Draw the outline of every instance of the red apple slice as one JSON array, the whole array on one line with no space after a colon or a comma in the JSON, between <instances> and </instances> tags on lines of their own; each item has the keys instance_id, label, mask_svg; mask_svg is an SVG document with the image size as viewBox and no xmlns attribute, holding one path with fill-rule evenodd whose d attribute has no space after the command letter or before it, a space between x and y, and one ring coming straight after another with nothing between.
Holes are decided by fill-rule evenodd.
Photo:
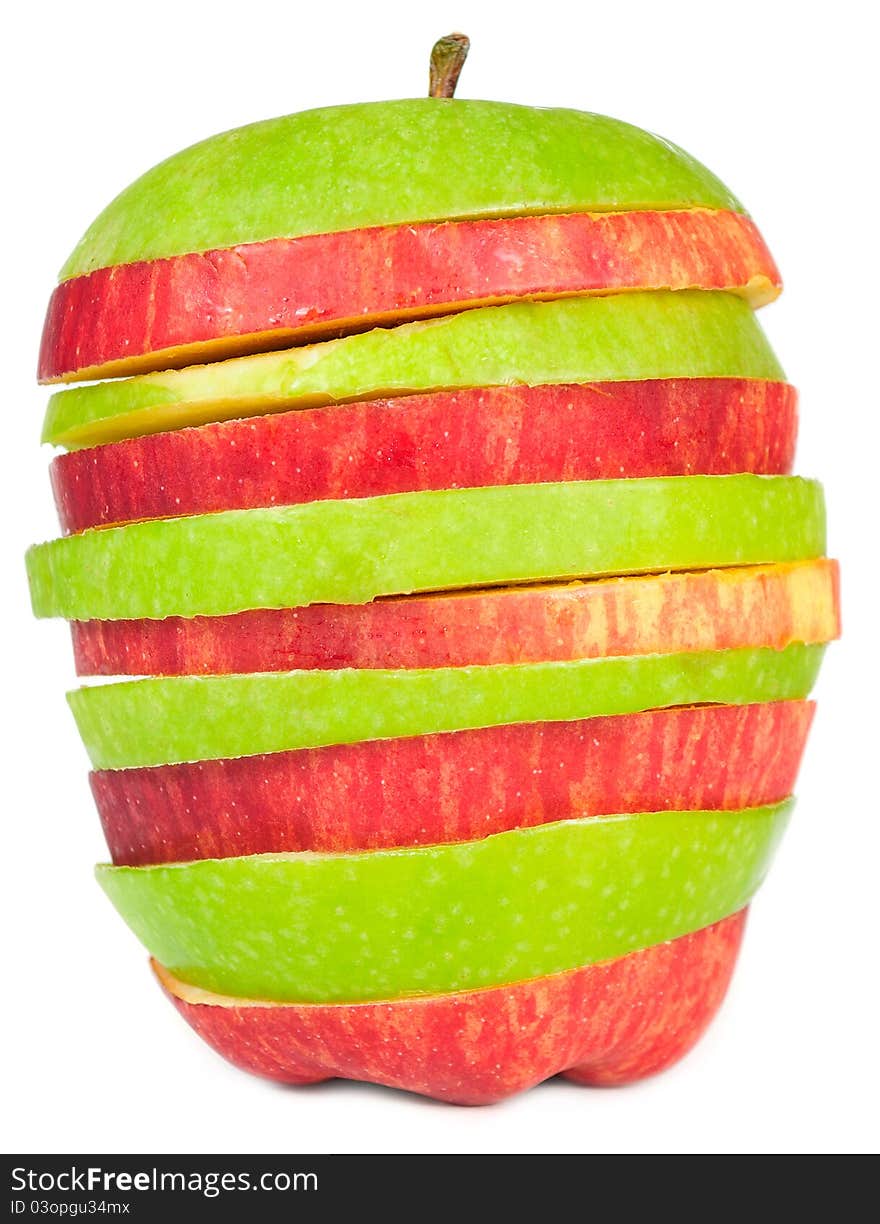
<instances>
[{"instance_id":1,"label":"red apple slice","mask_svg":"<svg viewBox=\"0 0 880 1224\"><path fill-rule=\"evenodd\" d=\"M839 636L839 575L837 562L823 558L804 562L599 580L589 582L388 598L361 605L316 604L288 609L257 609L229 615L70 622L77 670L80 675L149 675L220 674L308 669L452 667L765 646L781 649L793 642L826 642Z\"/></svg>"},{"instance_id":2,"label":"red apple slice","mask_svg":"<svg viewBox=\"0 0 880 1224\"><path fill-rule=\"evenodd\" d=\"M458 1104L490 1104L562 1072L580 1084L623 1085L659 1072L681 1058L698 1040L722 1002L732 975L743 934L746 910L698 932L611 961L560 974L488 990L351 1005L286 1005L231 999L189 987L153 961L159 981L181 1015L204 1040L233 1064L252 1073L290 1084L309 1084L333 1077L383 1084Z\"/></svg>"},{"instance_id":3,"label":"red apple slice","mask_svg":"<svg viewBox=\"0 0 880 1224\"><path fill-rule=\"evenodd\" d=\"M812 702L787 701L753 705L680 708L562 723L523 724L167 766L93 772L92 788L114 865L132 866L287 851L339 852L473 840L507 830L584 816L659 810L737 809L779 802L792 792L813 713Z\"/></svg>"},{"instance_id":4,"label":"red apple slice","mask_svg":"<svg viewBox=\"0 0 880 1224\"><path fill-rule=\"evenodd\" d=\"M142 519L434 489L627 477L733 473L786 474L791 470L797 425L796 391L786 383L720 378L481 388L402 397L265 416L140 437L56 457L50 469L63 532Z\"/></svg>"},{"instance_id":5,"label":"red apple slice","mask_svg":"<svg viewBox=\"0 0 880 1224\"><path fill-rule=\"evenodd\" d=\"M776 298L781 286L778 269L752 220L733 211L690 210L554 215L383 227L268 241L105 268L62 282L53 293L45 322L39 362L40 381L90 379L176 367L303 343L361 329L522 298L546 299L577 294L649 288L704 288L738 292L756 306Z\"/></svg>"}]
</instances>

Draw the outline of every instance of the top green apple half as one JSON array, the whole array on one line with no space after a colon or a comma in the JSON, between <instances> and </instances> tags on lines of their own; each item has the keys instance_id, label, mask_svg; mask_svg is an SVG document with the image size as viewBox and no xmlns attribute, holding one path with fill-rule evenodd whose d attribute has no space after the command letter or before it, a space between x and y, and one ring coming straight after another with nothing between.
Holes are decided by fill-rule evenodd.
<instances>
[{"instance_id":1,"label":"top green apple half","mask_svg":"<svg viewBox=\"0 0 880 1224\"><path fill-rule=\"evenodd\" d=\"M679 148L640 129L608 117L564 109L542 109L497 102L430 98L359 104L314 110L257 123L217 135L172 156L127 187L93 222L62 269L62 281L103 267L273 239L422 221L559 213L705 207L743 212L742 206L713 174Z\"/></svg>"},{"instance_id":2,"label":"top green apple half","mask_svg":"<svg viewBox=\"0 0 880 1224\"><path fill-rule=\"evenodd\" d=\"M225 419L410 393L495 385L583 383L643 379L740 377L781 381L785 376L747 302L729 293L688 290L641 292L479 308L437 319L372 331L289 350L255 355L64 390L51 396L44 424L43 441L73 449Z\"/></svg>"}]
</instances>

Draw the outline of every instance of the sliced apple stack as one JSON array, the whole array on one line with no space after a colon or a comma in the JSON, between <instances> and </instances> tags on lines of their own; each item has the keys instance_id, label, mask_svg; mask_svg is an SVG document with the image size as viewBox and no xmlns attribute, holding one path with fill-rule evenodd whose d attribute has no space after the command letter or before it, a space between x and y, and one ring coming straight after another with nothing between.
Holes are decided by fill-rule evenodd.
<instances>
[{"instance_id":1,"label":"sliced apple stack","mask_svg":"<svg viewBox=\"0 0 880 1224\"><path fill-rule=\"evenodd\" d=\"M837 566L827 559L821 487L791 475L797 402L752 312L779 293L779 275L755 225L717 178L669 143L602 116L451 99L467 42L454 35L433 50L431 98L312 111L229 132L176 155L127 188L98 218L69 259L49 306L39 364L43 381L102 380L52 394L43 439L66 450L51 466L63 536L28 554L34 611L70 619L79 674L135 678L80 688L69 699L93 765L92 786L113 862L97 870L102 887L152 955L159 982L194 1029L235 1064L292 1084L343 1075L463 1103L492 1102L561 1072L582 1083L626 1083L666 1067L693 1045L721 1002L734 968L747 910L784 828L813 708L806 699L839 621Z\"/></svg>"}]
</instances>

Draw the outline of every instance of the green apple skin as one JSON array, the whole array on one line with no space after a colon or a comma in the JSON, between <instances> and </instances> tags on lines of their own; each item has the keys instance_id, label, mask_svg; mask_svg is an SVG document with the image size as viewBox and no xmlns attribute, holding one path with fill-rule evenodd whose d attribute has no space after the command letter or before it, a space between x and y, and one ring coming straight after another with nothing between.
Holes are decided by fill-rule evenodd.
<instances>
[{"instance_id":1,"label":"green apple skin","mask_svg":"<svg viewBox=\"0 0 880 1224\"><path fill-rule=\"evenodd\" d=\"M71 449L218 420L410 393L495 385L580 383L669 378L734 377L781 381L785 376L748 304L734 294L700 290L638 292L476 308L441 318L371 331L316 344L67 389L49 397L42 441Z\"/></svg>"},{"instance_id":2,"label":"green apple skin","mask_svg":"<svg viewBox=\"0 0 880 1224\"><path fill-rule=\"evenodd\" d=\"M95 769L130 768L239 757L329 745L509 724L572 720L693 704L740 704L805 698L813 686L822 658L824 646L795 644L784 649L756 648L632 656L545 663L400 670L373 669L319 670L214 676L163 677L80 688L67 695L83 741Z\"/></svg>"},{"instance_id":3,"label":"green apple skin","mask_svg":"<svg viewBox=\"0 0 880 1224\"><path fill-rule=\"evenodd\" d=\"M316 603L361 604L383 595L528 582L806 560L822 556L825 548L824 501L820 484L800 477L741 475L587 481L417 492L143 521L115 528L95 529L33 547L26 556L34 614L81 620L229 614L255 608L294 607Z\"/></svg>"},{"instance_id":4,"label":"green apple skin","mask_svg":"<svg viewBox=\"0 0 880 1224\"><path fill-rule=\"evenodd\" d=\"M281 1002L343 1003L469 990L535 978L614 958L690 933L721 920L747 904L763 879L790 814L791 800L775 806L732 811L666 812L574 820L502 833L471 842L355 854L274 854L138 868L98 866L97 878L117 910L154 957L185 983L223 994Z\"/></svg>"},{"instance_id":5,"label":"green apple skin","mask_svg":"<svg viewBox=\"0 0 880 1224\"><path fill-rule=\"evenodd\" d=\"M725 186L696 160L665 140L609 117L563 109L541 109L490 101L412 99L323 108L264 121L217 135L178 153L147 172L115 198L90 227L61 271L64 280L100 267L270 239L410 222L549 213L702 207L744 211Z\"/></svg>"}]
</instances>

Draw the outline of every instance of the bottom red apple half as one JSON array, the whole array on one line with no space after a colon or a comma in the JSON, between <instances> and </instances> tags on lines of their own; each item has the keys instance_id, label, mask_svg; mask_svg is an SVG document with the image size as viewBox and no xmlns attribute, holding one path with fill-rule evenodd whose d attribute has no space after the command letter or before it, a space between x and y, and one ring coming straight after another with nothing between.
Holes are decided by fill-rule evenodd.
<instances>
[{"instance_id":1,"label":"bottom red apple half","mask_svg":"<svg viewBox=\"0 0 880 1224\"><path fill-rule=\"evenodd\" d=\"M303 1085L336 1077L404 1089L447 1102L472 1105L494 1103L561 1073L577 1083L602 1086L623 1085L657 1073L681 1058L697 1042L721 1004L733 973L747 915L744 910L708 928L614 960L547 977L479 991L346 1005L289 1005L224 998L184 985L154 961L155 973L180 1014L211 1047L239 1068L283 1083Z\"/></svg>"}]
</instances>

